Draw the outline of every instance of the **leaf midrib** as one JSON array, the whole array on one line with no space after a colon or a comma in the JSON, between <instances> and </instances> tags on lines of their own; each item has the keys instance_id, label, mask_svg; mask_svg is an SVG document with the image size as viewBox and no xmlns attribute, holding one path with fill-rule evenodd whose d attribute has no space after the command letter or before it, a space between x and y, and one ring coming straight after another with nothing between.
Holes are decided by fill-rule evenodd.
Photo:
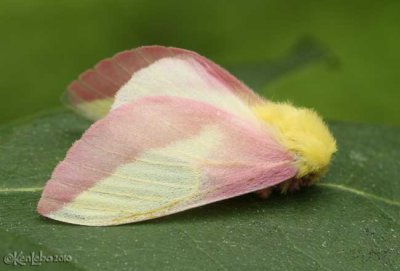
<instances>
[{"instance_id":1,"label":"leaf midrib","mask_svg":"<svg viewBox=\"0 0 400 271\"><path fill-rule=\"evenodd\" d=\"M382 202L389 205L400 207L400 202L382 197L360 190L350 187L344 186L344 185L329 183L322 183L320 184L316 184L316 186L329 188L342 191L345 192L351 193L364 198L371 200ZM0 194L3 193L21 193L38 192L43 190L43 187L23 187L19 188L0 188Z\"/></svg>"}]
</instances>

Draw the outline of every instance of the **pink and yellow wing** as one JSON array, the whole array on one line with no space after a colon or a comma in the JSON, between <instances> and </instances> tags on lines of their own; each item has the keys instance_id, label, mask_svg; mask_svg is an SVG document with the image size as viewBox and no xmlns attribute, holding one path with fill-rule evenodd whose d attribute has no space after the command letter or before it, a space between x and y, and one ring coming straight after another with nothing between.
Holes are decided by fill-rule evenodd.
<instances>
[{"instance_id":1,"label":"pink and yellow wing","mask_svg":"<svg viewBox=\"0 0 400 271\"><path fill-rule=\"evenodd\" d=\"M96 120L101 118L108 113L111 109L146 96L156 96L165 95L189 98L219 106L232 113L238 112L242 115L250 115L247 105L263 102L261 98L227 71L206 58L201 56L194 52L177 48L158 46L146 46L132 50L124 51L110 58L99 62L93 69L89 69L69 85L67 92L68 103L89 119Z\"/></svg>"},{"instance_id":2,"label":"pink and yellow wing","mask_svg":"<svg viewBox=\"0 0 400 271\"><path fill-rule=\"evenodd\" d=\"M272 186L296 175L297 170L293 162L293 157L263 128L207 103L179 97L161 96L138 99L128 104L120 106L100 121L96 122L69 151L65 159L56 168L46 186L38 205L38 213L53 219L81 225L113 225L140 221L162 216Z\"/></svg>"}]
</instances>

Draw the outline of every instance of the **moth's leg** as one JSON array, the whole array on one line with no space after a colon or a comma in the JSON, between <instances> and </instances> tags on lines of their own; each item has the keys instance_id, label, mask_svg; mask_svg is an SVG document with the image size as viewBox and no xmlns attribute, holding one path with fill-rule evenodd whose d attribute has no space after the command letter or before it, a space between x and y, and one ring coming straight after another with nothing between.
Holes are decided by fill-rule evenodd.
<instances>
[{"instance_id":1,"label":"moth's leg","mask_svg":"<svg viewBox=\"0 0 400 271\"><path fill-rule=\"evenodd\" d=\"M271 194L273 190L273 188L271 187L269 188L267 188L259 190L253 193L256 193L259 197L263 199L267 199Z\"/></svg>"}]
</instances>

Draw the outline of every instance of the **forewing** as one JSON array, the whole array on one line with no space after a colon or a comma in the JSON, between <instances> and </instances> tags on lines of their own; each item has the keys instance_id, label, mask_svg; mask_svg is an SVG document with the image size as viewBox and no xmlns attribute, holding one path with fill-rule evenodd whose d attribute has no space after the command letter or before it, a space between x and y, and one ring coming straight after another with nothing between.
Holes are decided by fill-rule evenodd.
<instances>
[{"instance_id":1,"label":"forewing","mask_svg":"<svg viewBox=\"0 0 400 271\"><path fill-rule=\"evenodd\" d=\"M219 106L230 112L248 116L250 113L246 105L259 103L263 101L251 90L228 72L211 61L191 51L177 48L158 46L146 46L131 50L122 52L109 59L102 60L92 69L87 70L76 80L69 85L66 97L69 104L89 119L96 120L108 113L111 108L115 108L136 99L149 96L169 95L190 98Z\"/></svg>"},{"instance_id":2,"label":"forewing","mask_svg":"<svg viewBox=\"0 0 400 271\"><path fill-rule=\"evenodd\" d=\"M297 171L293 163L293 158L273 137L264 127L255 125L206 103L175 97L162 96L143 98L114 110L103 119L95 123L69 151L66 158L57 166L45 188L37 209L42 215L58 220L76 224L91 225L113 225L151 219L271 186L293 177Z\"/></svg>"}]
</instances>

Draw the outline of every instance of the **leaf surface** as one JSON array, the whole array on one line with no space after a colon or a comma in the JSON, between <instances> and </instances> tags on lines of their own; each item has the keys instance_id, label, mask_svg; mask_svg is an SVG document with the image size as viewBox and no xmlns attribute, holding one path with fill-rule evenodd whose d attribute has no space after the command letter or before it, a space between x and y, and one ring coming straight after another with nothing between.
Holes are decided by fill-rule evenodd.
<instances>
[{"instance_id":1,"label":"leaf surface","mask_svg":"<svg viewBox=\"0 0 400 271\"><path fill-rule=\"evenodd\" d=\"M400 241L399 237L400 191L399 175L400 161L400 128L340 123L329 123L338 143L339 150L328 173L319 184L290 195L274 194L269 200L262 200L253 195L247 195L187 211L182 213L146 222L113 227L88 227L65 224L40 217L35 210L43 186L57 163L64 158L66 151L90 124L74 114L60 109L25 121L0 127L0 252L2 257L14 251L21 251L26 254L42 251L47 255L71 255L72 263L43 263L39 268L44 270L58 267L64 270L119 270L323 270L400 270ZM0 263L0 270L8 266Z\"/></svg>"}]
</instances>

